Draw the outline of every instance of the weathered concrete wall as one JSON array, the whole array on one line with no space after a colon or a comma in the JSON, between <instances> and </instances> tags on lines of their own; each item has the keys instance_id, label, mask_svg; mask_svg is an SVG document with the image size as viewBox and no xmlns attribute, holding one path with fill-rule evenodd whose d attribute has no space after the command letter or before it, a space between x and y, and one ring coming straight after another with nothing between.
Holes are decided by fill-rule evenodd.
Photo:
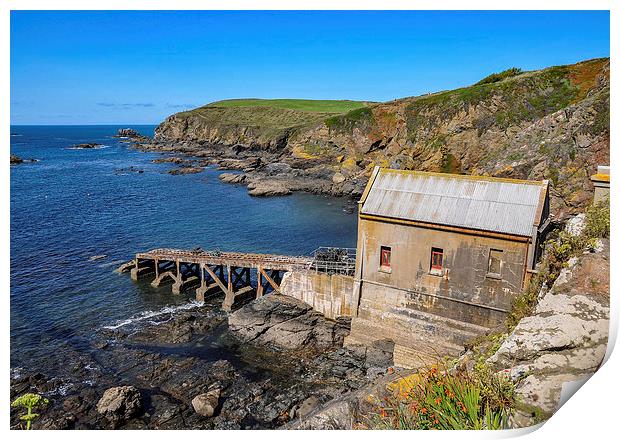
<instances>
[{"instance_id":1,"label":"weathered concrete wall","mask_svg":"<svg viewBox=\"0 0 620 440\"><path fill-rule=\"evenodd\" d=\"M474 304L508 310L515 295L521 292L525 269L527 243L474 235L361 219L360 224L360 242L364 252L358 252L361 258L362 304L388 301L401 294L396 292L386 295L385 285L421 293L405 295L408 307L430 312L446 317L485 326L493 326L503 319L503 314ZM487 274L490 249L502 250L501 278L497 279ZM431 273L430 261L432 247L443 249L443 274ZM380 246L389 246L391 250L391 273L380 270Z\"/></svg>"},{"instance_id":2,"label":"weathered concrete wall","mask_svg":"<svg viewBox=\"0 0 620 440\"><path fill-rule=\"evenodd\" d=\"M281 293L298 299L310 305L317 311L323 313L325 317L333 319L340 316L351 316L352 307L353 281L353 277L344 275L335 274L331 275L326 273L311 271L293 271L285 273L281 285Z\"/></svg>"},{"instance_id":3,"label":"weathered concrete wall","mask_svg":"<svg viewBox=\"0 0 620 440\"><path fill-rule=\"evenodd\" d=\"M595 182L594 195L594 204L598 203L610 198L610 182Z\"/></svg>"},{"instance_id":4,"label":"weathered concrete wall","mask_svg":"<svg viewBox=\"0 0 620 440\"><path fill-rule=\"evenodd\" d=\"M351 334L345 343L367 343L375 339L390 338L396 343L395 362L403 366L414 367L441 356L459 354L465 342L503 321L514 297L521 292L527 257L527 243L497 238L361 219L358 237L358 272L361 281L358 315L353 321ZM497 279L487 274L490 249L502 250L501 278ZM431 251L433 247L443 249L443 273L437 274L431 271ZM389 246L391 250L391 267L388 272L380 268L380 246Z\"/></svg>"}]
</instances>

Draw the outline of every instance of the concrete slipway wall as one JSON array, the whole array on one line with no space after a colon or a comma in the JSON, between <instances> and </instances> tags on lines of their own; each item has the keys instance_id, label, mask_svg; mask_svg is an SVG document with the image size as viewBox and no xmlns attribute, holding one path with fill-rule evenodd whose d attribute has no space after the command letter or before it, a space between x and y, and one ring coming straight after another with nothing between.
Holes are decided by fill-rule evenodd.
<instances>
[{"instance_id":1,"label":"concrete slipway wall","mask_svg":"<svg viewBox=\"0 0 620 440\"><path fill-rule=\"evenodd\" d=\"M284 276L281 285L281 293L298 299L310 305L317 311L323 313L325 317L332 319L342 316L352 316L353 277L335 274L331 275L326 273L309 271L299 271L287 272Z\"/></svg>"}]
</instances>

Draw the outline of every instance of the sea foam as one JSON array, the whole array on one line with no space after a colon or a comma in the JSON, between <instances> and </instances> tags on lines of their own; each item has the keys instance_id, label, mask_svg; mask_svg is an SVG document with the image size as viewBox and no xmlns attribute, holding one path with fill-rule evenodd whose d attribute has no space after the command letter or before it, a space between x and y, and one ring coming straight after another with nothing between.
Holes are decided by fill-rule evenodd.
<instances>
[{"instance_id":1,"label":"sea foam","mask_svg":"<svg viewBox=\"0 0 620 440\"><path fill-rule=\"evenodd\" d=\"M105 329L114 330L127 325L133 324L159 316L167 314L174 314L175 312L189 310L204 306L204 302L193 300L188 303L176 306L166 306L159 310L155 311L148 311L142 312L134 316L111 325L102 327Z\"/></svg>"}]
</instances>

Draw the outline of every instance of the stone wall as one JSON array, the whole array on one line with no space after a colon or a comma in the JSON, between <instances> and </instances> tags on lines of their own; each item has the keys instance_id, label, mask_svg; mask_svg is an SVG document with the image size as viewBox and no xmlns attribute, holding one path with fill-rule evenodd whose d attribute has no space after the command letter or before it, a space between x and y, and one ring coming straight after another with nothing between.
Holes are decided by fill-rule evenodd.
<instances>
[{"instance_id":1,"label":"stone wall","mask_svg":"<svg viewBox=\"0 0 620 440\"><path fill-rule=\"evenodd\" d=\"M281 293L298 299L312 306L314 310L320 312L327 318L334 319L340 316L352 316L352 310L353 282L353 277L344 275L334 274L331 275L326 273L311 271L293 271L285 273L281 285Z\"/></svg>"}]
</instances>

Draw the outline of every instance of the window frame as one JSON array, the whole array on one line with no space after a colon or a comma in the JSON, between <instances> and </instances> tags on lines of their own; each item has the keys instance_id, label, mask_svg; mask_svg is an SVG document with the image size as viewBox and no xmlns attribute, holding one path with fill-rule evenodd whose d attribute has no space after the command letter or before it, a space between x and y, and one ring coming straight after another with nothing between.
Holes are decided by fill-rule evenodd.
<instances>
[{"instance_id":1,"label":"window frame","mask_svg":"<svg viewBox=\"0 0 620 440\"><path fill-rule=\"evenodd\" d=\"M380 248L380 255L379 253L380 259L379 270L383 272L391 273L392 268L391 263L391 246L387 246L381 245ZM387 265L385 264L384 263L384 256L387 256Z\"/></svg>"},{"instance_id":2,"label":"window frame","mask_svg":"<svg viewBox=\"0 0 620 440\"><path fill-rule=\"evenodd\" d=\"M487 261L487 268L486 277L494 279L502 279L503 260L502 256L504 251L501 249L493 248L489 248L489 255ZM499 262L499 272L491 272L491 264L494 252L499 253L501 258L496 258Z\"/></svg>"},{"instance_id":3,"label":"window frame","mask_svg":"<svg viewBox=\"0 0 620 440\"><path fill-rule=\"evenodd\" d=\"M445 267L444 252L443 248L431 247L430 269L429 272L434 275L443 275L444 269ZM435 260L435 255L440 255L440 265L438 266L434 264Z\"/></svg>"}]
</instances>

